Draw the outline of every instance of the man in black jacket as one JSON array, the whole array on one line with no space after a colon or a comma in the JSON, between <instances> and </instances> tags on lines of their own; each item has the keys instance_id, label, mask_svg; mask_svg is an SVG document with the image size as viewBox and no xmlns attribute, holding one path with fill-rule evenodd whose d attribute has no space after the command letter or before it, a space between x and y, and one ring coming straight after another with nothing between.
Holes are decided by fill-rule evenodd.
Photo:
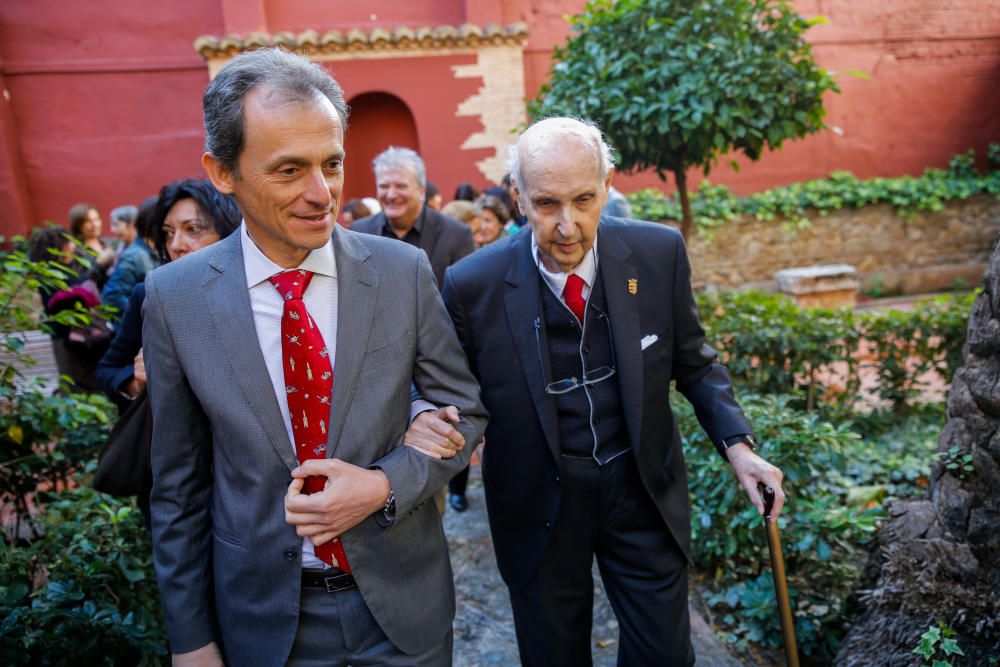
<instances>
[{"instance_id":1,"label":"man in black jacket","mask_svg":"<svg viewBox=\"0 0 1000 667\"><path fill-rule=\"evenodd\" d=\"M728 374L704 339L690 285L690 269L681 236L668 226L601 216L613 170L610 150L596 127L570 118L544 119L526 130L511 153L511 174L532 231L495 242L449 269L442 293L491 417L485 436L483 472L487 504L499 568L510 592L522 661L525 666L591 665L592 564L595 557L620 626L619 665L692 665L686 575L691 541L688 490L679 434L669 405L670 381L694 406L698 419L760 512L764 509L755 486L761 481L776 490L775 517L782 506L781 472L755 454L752 430L734 397Z\"/></svg>"},{"instance_id":2,"label":"man in black jacket","mask_svg":"<svg viewBox=\"0 0 1000 667\"><path fill-rule=\"evenodd\" d=\"M382 208L381 212L352 223L350 230L399 239L424 250L428 256L439 287L443 284L445 270L451 265L472 252L475 248L470 228L458 220L445 216L425 204L426 186L426 173L424 163L416 152L408 148L390 147L377 156L373 162L378 200Z\"/></svg>"}]
</instances>

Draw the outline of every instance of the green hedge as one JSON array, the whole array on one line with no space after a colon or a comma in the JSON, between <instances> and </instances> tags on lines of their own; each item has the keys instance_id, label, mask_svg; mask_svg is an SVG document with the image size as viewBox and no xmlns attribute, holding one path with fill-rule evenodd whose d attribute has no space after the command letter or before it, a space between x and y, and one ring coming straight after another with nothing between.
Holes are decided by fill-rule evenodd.
<instances>
[{"instance_id":1,"label":"green hedge","mask_svg":"<svg viewBox=\"0 0 1000 667\"><path fill-rule=\"evenodd\" d=\"M0 553L0 656L4 665L146 665L167 664L166 638L163 630L157 586L153 573L149 534L132 502L113 499L85 487L44 497L43 536L25 547L12 548L5 545Z\"/></svg>"},{"instance_id":2,"label":"green hedge","mask_svg":"<svg viewBox=\"0 0 1000 667\"><path fill-rule=\"evenodd\" d=\"M990 144L988 156L988 172L980 175L975 168L974 150L954 156L947 169L928 169L920 176L860 179L848 172L835 172L826 178L776 188L744 197L735 197L728 188L703 181L690 200L696 225L704 227L718 226L744 215L765 221L782 217L795 224L806 224L809 211L825 215L844 208L853 209L880 203L893 205L902 217L909 217L921 211L941 211L948 201L984 194L1000 195L1000 144ZM670 197L653 188L627 194L635 218L655 221L682 220L680 203L675 195Z\"/></svg>"},{"instance_id":3,"label":"green hedge","mask_svg":"<svg viewBox=\"0 0 1000 667\"><path fill-rule=\"evenodd\" d=\"M853 616L853 592L859 583L863 564L883 512L881 502L888 497L919 493L934 460L935 442L941 426L940 414L918 415L895 421L896 427L865 441L848 420L837 424L824 420L817 412L807 413L796 409L791 396L740 395L741 402L761 441L760 454L785 473L786 506L779 521L800 651L815 664L829 664ZM692 508L693 555L696 573L710 592L706 599L717 633L736 648L746 651L752 646L774 649L780 648L780 627L763 523L727 464L723 462L698 425L687 401L677 400L677 412L685 450ZM907 442L896 439L900 433L921 435Z\"/></svg>"},{"instance_id":4,"label":"green hedge","mask_svg":"<svg viewBox=\"0 0 1000 667\"><path fill-rule=\"evenodd\" d=\"M736 382L751 391L765 394L782 393L799 395L807 409L822 406L848 411L856 408L862 367L870 369L876 379L874 394L897 414L910 410L934 373L947 384L962 361L961 351L966 337L967 320L976 293L948 295L915 303L912 310L878 309L857 312L845 309L801 308L784 296L760 292L712 292L697 295L702 322L709 338ZM832 369L838 371L840 382L832 387L825 374Z\"/></svg>"}]
</instances>

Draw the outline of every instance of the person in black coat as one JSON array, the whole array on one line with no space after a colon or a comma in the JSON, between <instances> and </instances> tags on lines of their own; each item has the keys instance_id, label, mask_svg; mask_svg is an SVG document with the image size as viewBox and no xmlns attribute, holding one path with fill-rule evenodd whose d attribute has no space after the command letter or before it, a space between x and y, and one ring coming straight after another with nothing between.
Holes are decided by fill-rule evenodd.
<instances>
[{"instance_id":1,"label":"person in black coat","mask_svg":"<svg viewBox=\"0 0 1000 667\"><path fill-rule=\"evenodd\" d=\"M511 173L531 230L493 243L448 269L442 294L491 417L485 436L483 478L490 524L500 572L509 589L522 663L527 666L591 665L592 568L595 558L620 627L618 665L693 665L688 612L687 568L691 543L688 489L680 438L670 406L670 382L694 407L697 418L760 512L764 508L756 487L759 482L776 489L775 518L783 501L780 471L755 454L753 432L737 402L727 372L703 337L691 288L688 259L680 233L665 225L601 216L613 170L611 153L598 128L574 119L556 118L538 122L522 135L512 156Z\"/></svg>"}]
</instances>

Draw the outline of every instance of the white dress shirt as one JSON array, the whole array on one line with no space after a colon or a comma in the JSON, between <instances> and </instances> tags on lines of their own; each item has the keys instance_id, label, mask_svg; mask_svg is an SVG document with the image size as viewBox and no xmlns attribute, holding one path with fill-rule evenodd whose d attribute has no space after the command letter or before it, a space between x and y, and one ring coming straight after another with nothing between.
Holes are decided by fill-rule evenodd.
<instances>
[{"instance_id":1,"label":"white dress shirt","mask_svg":"<svg viewBox=\"0 0 1000 667\"><path fill-rule=\"evenodd\" d=\"M297 459L286 395L281 340L281 322L284 306L283 298L268 280L271 276L286 270L271 261L258 247L250 237L244 221L240 231L246 277L256 333L293 452ZM335 359L338 297L336 261L331 237L325 246L312 250L297 268L313 272L313 279L302 297L307 309L320 331L330 353L331 362ZM304 537L302 550L303 568L327 568L326 564L315 556L312 542Z\"/></svg>"},{"instance_id":2,"label":"white dress shirt","mask_svg":"<svg viewBox=\"0 0 1000 667\"><path fill-rule=\"evenodd\" d=\"M541 275L546 283L560 301L564 301L563 294L569 274L576 274L585 282L581 293L584 300L588 299L596 279L597 267L597 241L596 236L591 251L586 253L580 263L568 274L561 271L555 272L550 271L541 260L539 247L535 237L532 232L531 243L531 252Z\"/></svg>"}]
</instances>

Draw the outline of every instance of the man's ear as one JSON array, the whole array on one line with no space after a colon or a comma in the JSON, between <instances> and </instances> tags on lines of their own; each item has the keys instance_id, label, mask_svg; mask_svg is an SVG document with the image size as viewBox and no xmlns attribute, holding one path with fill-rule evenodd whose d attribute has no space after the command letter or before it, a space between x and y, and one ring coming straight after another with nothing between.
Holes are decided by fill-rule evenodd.
<instances>
[{"instance_id":1,"label":"man's ear","mask_svg":"<svg viewBox=\"0 0 1000 667\"><path fill-rule=\"evenodd\" d=\"M612 180L615 170L614 166L610 166L604 184L606 193L610 190Z\"/></svg>"},{"instance_id":2,"label":"man's ear","mask_svg":"<svg viewBox=\"0 0 1000 667\"><path fill-rule=\"evenodd\" d=\"M202 157L202 165L208 177L216 189L222 194L231 195L235 193L235 176L231 171L223 167L212 154L205 152Z\"/></svg>"}]
</instances>

